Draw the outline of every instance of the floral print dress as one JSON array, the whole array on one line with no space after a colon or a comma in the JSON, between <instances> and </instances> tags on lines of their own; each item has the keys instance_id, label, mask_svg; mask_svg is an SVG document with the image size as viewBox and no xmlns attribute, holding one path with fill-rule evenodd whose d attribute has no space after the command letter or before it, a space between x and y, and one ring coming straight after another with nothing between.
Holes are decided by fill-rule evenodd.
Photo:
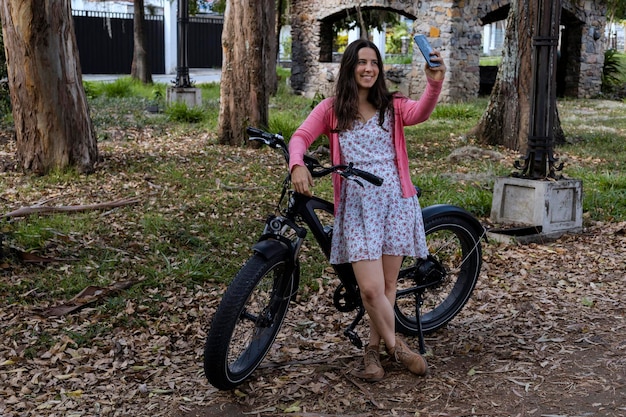
<instances>
[{"instance_id":1,"label":"floral print dress","mask_svg":"<svg viewBox=\"0 0 626 417\"><path fill-rule=\"evenodd\" d=\"M396 165L392 134L392 125L390 114L386 116L383 126L379 125L378 114L366 122L356 121L353 129L340 133L339 140L343 163L353 162L355 167L373 173L384 179L383 184L379 187L362 180L363 187L353 181L343 180L341 184L341 194L334 222L330 262L336 264L378 259L383 255L410 256L424 258L428 255L420 206L417 196L403 199Z\"/></svg>"}]
</instances>

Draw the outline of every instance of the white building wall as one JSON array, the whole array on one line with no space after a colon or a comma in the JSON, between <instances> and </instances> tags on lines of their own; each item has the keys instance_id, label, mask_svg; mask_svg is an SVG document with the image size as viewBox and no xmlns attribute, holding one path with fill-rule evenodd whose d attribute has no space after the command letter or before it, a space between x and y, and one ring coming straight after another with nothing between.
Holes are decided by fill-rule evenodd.
<instances>
[{"instance_id":1,"label":"white building wall","mask_svg":"<svg viewBox=\"0 0 626 417\"><path fill-rule=\"evenodd\" d=\"M71 6L73 10L77 10L102 11L118 13L133 13L134 9L134 2L131 0L71 0ZM147 10L151 10L157 15L163 15L166 9L173 7L176 11L178 0L144 0L144 5ZM200 13L210 13L212 0L210 0L199 5L199 9Z\"/></svg>"},{"instance_id":2,"label":"white building wall","mask_svg":"<svg viewBox=\"0 0 626 417\"><path fill-rule=\"evenodd\" d=\"M371 34L372 38L372 42L376 45L380 52L384 61L386 50L386 46L385 31L380 31L377 29L373 29ZM360 34L361 32L359 27L356 27L348 31L348 44L360 39Z\"/></svg>"},{"instance_id":3,"label":"white building wall","mask_svg":"<svg viewBox=\"0 0 626 417\"><path fill-rule=\"evenodd\" d=\"M605 29L605 37L607 41L608 48L614 48L620 51L626 52L626 44L625 40L626 24L610 23Z\"/></svg>"},{"instance_id":4,"label":"white building wall","mask_svg":"<svg viewBox=\"0 0 626 417\"><path fill-rule=\"evenodd\" d=\"M499 21L488 24L483 26L483 54L487 56L498 55L501 53L504 43L505 29L506 25L506 21Z\"/></svg>"},{"instance_id":5,"label":"white building wall","mask_svg":"<svg viewBox=\"0 0 626 417\"><path fill-rule=\"evenodd\" d=\"M132 1L115 0L107 1L81 0L72 0L71 3L72 10L78 10L97 11L119 13L133 13L134 5ZM162 7L163 0L146 0L146 6L153 5L153 3L159 3Z\"/></svg>"},{"instance_id":6,"label":"white building wall","mask_svg":"<svg viewBox=\"0 0 626 417\"><path fill-rule=\"evenodd\" d=\"M164 59L165 63L165 74L175 74L177 66L177 45L178 33L177 28L178 24L177 19L177 2L174 1L170 2L165 1L166 5L164 9L164 45L165 55Z\"/></svg>"}]
</instances>

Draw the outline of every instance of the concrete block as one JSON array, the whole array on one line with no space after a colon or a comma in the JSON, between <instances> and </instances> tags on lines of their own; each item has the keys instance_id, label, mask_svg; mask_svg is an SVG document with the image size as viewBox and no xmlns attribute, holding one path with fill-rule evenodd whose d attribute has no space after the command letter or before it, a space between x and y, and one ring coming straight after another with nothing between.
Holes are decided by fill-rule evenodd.
<instances>
[{"instance_id":1,"label":"concrete block","mask_svg":"<svg viewBox=\"0 0 626 417\"><path fill-rule=\"evenodd\" d=\"M186 104L189 108L203 105L202 104L202 97L200 88L190 87L168 87L166 93L166 101L169 105L174 102L182 102Z\"/></svg>"},{"instance_id":2,"label":"concrete block","mask_svg":"<svg viewBox=\"0 0 626 417\"><path fill-rule=\"evenodd\" d=\"M509 177L496 178L492 203L491 216L492 222L501 225L532 226L537 227L541 234L548 235L569 232L578 232L582 230L582 181L569 179L563 180L537 180Z\"/></svg>"}]
</instances>

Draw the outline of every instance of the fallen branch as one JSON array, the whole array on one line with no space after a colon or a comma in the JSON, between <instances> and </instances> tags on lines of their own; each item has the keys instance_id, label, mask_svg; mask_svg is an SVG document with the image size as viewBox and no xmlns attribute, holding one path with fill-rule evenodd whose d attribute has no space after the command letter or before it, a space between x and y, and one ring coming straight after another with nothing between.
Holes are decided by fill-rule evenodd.
<instances>
[{"instance_id":1,"label":"fallen branch","mask_svg":"<svg viewBox=\"0 0 626 417\"><path fill-rule=\"evenodd\" d=\"M12 250L23 262L30 263L44 263L65 262L69 262L74 261L77 259L65 258L53 258L43 257L33 253L27 252L14 248Z\"/></svg>"},{"instance_id":2,"label":"fallen branch","mask_svg":"<svg viewBox=\"0 0 626 417\"><path fill-rule=\"evenodd\" d=\"M23 217L34 214L61 212L76 212L92 210L110 209L137 203L141 200L137 198L129 198L127 199L122 199L110 202L82 205L48 207L37 205L27 207L23 207L3 215L4 218L17 217Z\"/></svg>"},{"instance_id":3,"label":"fallen branch","mask_svg":"<svg viewBox=\"0 0 626 417\"><path fill-rule=\"evenodd\" d=\"M355 379L351 378L347 372L344 372L343 375L347 380L357 387L374 406L378 409L382 409L386 408L382 406L374 397L369 389L367 388L362 384L356 381Z\"/></svg>"},{"instance_id":4,"label":"fallen branch","mask_svg":"<svg viewBox=\"0 0 626 417\"><path fill-rule=\"evenodd\" d=\"M139 280L127 280L129 281L118 282L114 283L107 287L89 286L87 287L73 298L67 302L61 305L52 307L42 310L37 309L34 311L45 317L59 317L76 311L88 305L114 295L129 288L139 282Z\"/></svg>"}]
</instances>

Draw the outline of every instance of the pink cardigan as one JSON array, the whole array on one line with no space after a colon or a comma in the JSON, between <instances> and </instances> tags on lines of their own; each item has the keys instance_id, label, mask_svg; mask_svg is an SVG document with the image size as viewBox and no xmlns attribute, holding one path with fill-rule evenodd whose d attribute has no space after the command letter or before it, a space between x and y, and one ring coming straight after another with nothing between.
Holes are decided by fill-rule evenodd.
<instances>
[{"instance_id":1,"label":"pink cardigan","mask_svg":"<svg viewBox=\"0 0 626 417\"><path fill-rule=\"evenodd\" d=\"M411 197L417 193L410 177L408 157L404 132L404 126L418 124L428 119L435 107L440 93L443 82L429 79L427 86L419 101L400 96L394 97L394 105L395 119L393 131L393 135L396 154L396 163L398 170L403 197ZM290 163L289 167L290 171L294 165L304 165L303 156L312 143L320 136L324 134L329 138L331 161L333 165L341 164L341 154L339 144L339 134L331 131L338 124L332 107L334 99L332 97L323 100L312 111L303 123L292 136L289 142ZM333 176L334 202L336 208L339 200L341 178L338 174Z\"/></svg>"}]
</instances>

